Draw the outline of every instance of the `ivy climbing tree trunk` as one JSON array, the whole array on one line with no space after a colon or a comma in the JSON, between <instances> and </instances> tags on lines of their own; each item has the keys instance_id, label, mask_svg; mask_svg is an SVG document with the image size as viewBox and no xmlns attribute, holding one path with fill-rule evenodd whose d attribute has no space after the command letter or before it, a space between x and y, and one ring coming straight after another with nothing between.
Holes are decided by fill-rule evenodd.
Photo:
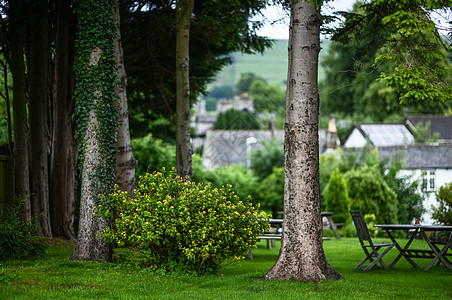
<instances>
[{"instance_id":1,"label":"ivy climbing tree trunk","mask_svg":"<svg viewBox=\"0 0 452 300\"><path fill-rule=\"evenodd\" d=\"M67 239L75 240L74 230L73 226L75 205L74 200L75 171L77 154L77 144L74 138L72 119L73 109L73 102L72 98L73 88L73 72L72 68L73 60L73 51L71 38L70 25L72 17L71 13L70 0L58 0L56 4L56 28L55 47L56 51L55 58L55 91L53 105L53 116L51 150L50 163L50 205L52 232L54 236L63 237Z\"/></svg>"},{"instance_id":2,"label":"ivy climbing tree trunk","mask_svg":"<svg viewBox=\"0 0 452 300\"><path fill-rule=\"evenodd\" d=\"M193 10L194 0L178 0L176 3L176 87L177 109L176 149L176 166L178 175L184 178L190 179L193 171L192 166L192 151L190 141L190 99L189 76L189 50L190 20Z\"/></svg>"},{"instance_id":3,"label":"ivy climbing tree trunk","mask_svg":"<svg viewBox=\"0 0 452 300\"><path fill-rule=\"evenodd\" d=\"M49 117L48 76L49 51L47 1L43 0L37 0L30 3L29 9L32 21L30 27L29 84L30 106L29 112L30 124L30 148L31 166L30 173L32 214L36 225L40 230L43 235L51 238L52 234L50 222L49 201L49 128L48 123Z\"/></svg>"},{"instance_id":4,"label":"ivy climbing tree trunk","mask_svg":"<svg viewBox=\"0 0 452 300\"><path fill-rule=\"evenodd\" d=\"M130 136L128 110L126 88L127 82L127 78L125 70L123 50L121 42L120 21L119 0L116 0L113 13L115 23L116 33L114 41L114 45L115 59L119 75L120 84L116 86L116 93L119 99L117 106L118 114L118 131L116 145L117 151L117 155L115 167L115 184L117 184L120 190L127 191L132 198L137 187L135 172L137 161L134 156Z\"/></svg>"},{"instance_id":5,"label":"ivy climbing tree trunk","mask_svg":"<svg viewBox=\"0 0 452 300\"><path fill-rule=\"evenodd\" d=\"M96 215L96 208L100 206L108 208L109 204L101 201L99 195L113 193L114 173L114 168L116 157L115 143L117 130L117 113L115 103L116 64L114 58L113 41L115 30L112 13L114 0L76 0L78 21L77 28L75 71L76 75L76 87L75 91L77 128L76 137L80 144L81 188L79 232L76 245L70 259L80 260L112 261L112 250L109 244L97 235L104 230L111 221Z\"/></svg>"},{"instance_id":6,"label":"ivy climbing tree trunk","mask_svg":"<svg viewBox=\"0 0 452 300\"><path fill-rule=\"evenodd\" d=\"M10 1L10 29L8 33L8 42L10 46L10 61L13 80L13 92L14 146L13 154L14 158L14 171L15 193L16 197L22 198L26 199L23 206L23 210L24 218L27 223L31 223L31 206L29 197L30 191L29 179L28 124L27 109L25 72L23 44L24 32L24 20L22 20L22 12L25 8L23 0Z\"/></svg>"},{"instance_id":7,"label":"ivy climbing tree trunk","mask_svg":"<svg viewBox=\"0 0 452 300\"><path fill-rule=\"evenodd\" d=\"M292 0L289 42L289 60L286 102L285 145L285 178L283 231L282 236L280 253L277 261L270 271L262 278L267 279L293 279L308 282L318 281L326 278L335 279L342 278L328 263L323 250L322 239L322 229L320 209L318 125L319 99L317 82L318 64L318 56L320 49L320 27L321 21L319 12L315 4L309 4L308 0L298 1Z\"/></svg>"}]
</instances>

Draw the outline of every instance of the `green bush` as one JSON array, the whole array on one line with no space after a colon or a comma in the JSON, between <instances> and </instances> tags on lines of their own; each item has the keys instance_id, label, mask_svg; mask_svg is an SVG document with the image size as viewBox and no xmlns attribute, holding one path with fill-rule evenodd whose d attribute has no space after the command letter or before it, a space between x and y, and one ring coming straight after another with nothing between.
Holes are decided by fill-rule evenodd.
<instances>
[{"instance_id":1,"label":"green bush","mask_svg":"<svg viewBox=\"0 0 452 300\"><path fill-rule=\"evenodd\" d=\"M164 170L140 177L135 199L131 199L126 193L118 190L113 194L107 197L103 196L104 200L108 198L118 213L113 227L109 227L100 235L106 240L122 246L127 245L138 247L144 251L151 265L169 270L179 269L200 274L216 270L226 264L240 260L245 252L256 245L258 234L268 228L268 223L258 217L259 210L247 200L241 201L229 186L218 189L208 185L187 182L178 177L174 169L168 172ZM98 211L101 216L108 217L113 215L112 211Z\"/></svg>"},{"instance_id":2,"label":"green bush","mask_svg":"<svg viewBox=\"0 0 452 300\"><path fill-rule=\"evenodd\" d=\"M351 208L354 210L361 210L365 214L375 214L377 223L382 224L397 224L398 206L397 208L398 202L396 193L388 185L384 180L379 170L375 167L364 166L360 169L348 172L344 175L346 182L349 196L351 200Z\"/></svg>"},{"instance_id":3,"label":"green bush","mask_svg":"<svg viewBox=\"0 0 452 300\"><path fill-rule=\"evenodd\" d=\"M444 185L440 187L436 193L436 197L439 205L436 207L432 205L432 218L441 224L446 225L452 225L452 182Z\"/></svg>"},{"instance_id":4,"label":"green bush","mask_svg":"<svg viewBox=\"0 0 452 300\"><path fill-rule=\"evenodd\" d=\"M251 153L251 168L256 175L261 179L262 179L268 176L272 173L274 167L284 167L284 146L282 141L272 138L269 142L265 141L261 142L263 147L261 147Z\"/></svg>"},{"instance_id":5,"label":"green bush","mask_svg":"<svg viewBox=\"0 0 452 300\"><path fill-rule=\"evenodd\" d=\"M341 223L349 223L351 220L350 210L351 208L351 201L348 194L347 187L344 177L340 172L338 168L333 173L325 190L326 210L329 211L335 212L334 218L336 222Z\"/></svg>"},{"instance_id":6,"label":"green bush","mask_svg":"<svg viewBox=\"0 0 452 300\"><path fill-rule=\"evenodd\" d=\"M261 204L261 208L270 211L275 215L279 211L283 211L284 207L284 167L275 167L270 175L265 178L258 186L256 190L254 200Z\"/></svg>"},{"instance_id":7,"label":"green bush","mask_svg":"<svg viewBox=\"0 0 452 300\"><path fill-rule=\"evenodd\" d=\"M209 182L211 182L214 187L220 188L223 186L231 185L232 189L239 198L244 199L248 198L248 196L253 194L258 183L258 178L253 175L254 174L248 172L246 168L242 165L238 164L222 167L218 167L206 173Z\"/></svg>"},{"instance_id":8,"label":"green bush","mask_svg":"<svg viewBox=\"0 0 452 300\"><path fill-rule=\"evenodd\" d=\"M0 261L35 257L41 255L45 252L47 245L44 238L38 236L37 233L36 227L32 225L28 225L23 223L20 218L20 208L22 205L24 200L20 200L18 204L10 208L5 215L0 224Z\"/></svg>"},{"instance_id":9,"label":"green bush","mask_svg":"<svg viewBox=\"0 0 452 300\"><path fill-rule=\"evenodd\" d=\"M133 139L132 144L133 149L135 158L138 160L138 164L136 168L136 175L143 175L147 172L151 172L159 170L163 167L171 167L176 165L175 159L176 155L176 149L174 145L163 142L161 139L154 138L152 134L149 134L144 137Z\"/></svg>"}]
</instances>

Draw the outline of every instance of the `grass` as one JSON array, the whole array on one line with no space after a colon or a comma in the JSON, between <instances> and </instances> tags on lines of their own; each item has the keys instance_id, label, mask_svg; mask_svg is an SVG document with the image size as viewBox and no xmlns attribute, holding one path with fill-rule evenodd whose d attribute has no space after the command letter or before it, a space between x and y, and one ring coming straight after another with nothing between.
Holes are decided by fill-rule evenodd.
<instances>
[{"instance_id":1,"label":"grass","mask_svg":"<svg viewBox=\"0 0 452 300\"><path fill-rule=\"evenodd\" d=\"M278 254L278 247L270 250L266 249L264 240L260 242L257 249L253 250L254 260L246 260L241 263L223 268L218 275L208 275L199 277L186 275L165 275L153 273L146 269L136 269L125 264L115 264L91 262L76 262L67 260L73 249L72 245L66 243L55 245L49 249L45 257L35 260L13 261L0 265L0 299L92 299L96 298L117 299L416 299L452 299L452 272L441 265L433 268L426 272L411 267L403 258L393 268L387 271L376 267L367 273L352 269L364 256L356 238L343 238L339 240L332 239L324 242L324 248L327 259L337 272L343 275L345 279L338 281L327 281L323 283L305 283L294 281L263 281L259 279L276 261ZM389 263L398 253L394 248L385 260ZM415 259L421 268L428 264L428 259ZM416 241L418 248L423 241ZM376 239L377 242L385 239Z\"/></svg>"}]
</instances>

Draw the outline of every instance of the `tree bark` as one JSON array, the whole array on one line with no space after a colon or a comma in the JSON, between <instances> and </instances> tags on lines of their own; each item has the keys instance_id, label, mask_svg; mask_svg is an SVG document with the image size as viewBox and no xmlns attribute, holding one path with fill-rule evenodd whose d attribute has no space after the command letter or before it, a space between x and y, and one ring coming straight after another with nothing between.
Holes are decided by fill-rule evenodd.
<instances>
[{"instance_id":1,"label":"tree bark","mask_svg":"<svg viewBox=\"0 0 452 300\"><path fill-rule=\"evenodd\" d=\"M291 15L289 45L289 60L286 103L285 145L285 181L283 230L279 257L276 263L262 279L293 279L308 282L319 281L327 278L340 280L341 276L328 264L323 250L322 237L322 229L320 209L318 126L319 100L317 81L318 65L318 56L320 49L320 27L321 21L319 12L316 8L315 4L309 5L307 0L302 1L291 1Z\"/></svg>"},{"instance_id":2,"label":"tree bark","mask_svg":"<svg viewBox=\"0 0 452 300\"><path fill-rule=\"evenodd\" d=\"M99 122L95 110L96 103L100 99L95 99L94 105L90 110L84 139L86 140L86 148L84 154L84 159L82 172L81 185L80 216L79 231L75 248L70 259L76 260L112 261L112 251L111 247L105 240L97 235L105 229L107 224L105 219L99 216L95 216L98 194L94 175L97 167L104 163L101 153L101 147L98 134ZM99 48L91 50L90 58L90 65L97 65L102 55L102 51ZM97 96L102 97L100 91L96 91Z\"/></svg>"},{"instance_id":3,"label":"tree bark","mask_svg":"<svg viewBox=\"0 0 452 300\"><path fill-rule=\"evenodd\" d=\"M130 136L128 111L127 96L126 92L127 78L125 70L123 50L121 42L120 25L120 20L119 1L117 0L113 11L113 15L116 26L116 35L114 41L114 45L115 59L120 79L119 86L116 87L115 91L119 98L119 103L116 105L119 117L118 122L118 130L116 146L117 150L117 157L115 167L115 184L117 184L120 190L127 191L132 198L137 185L135 174L135 169L137 165L137 161L134 156Z\"/></svg>"},{"instance_id":4,"label":"tree bark","mask_svg":"<svg viewBox=\"0 0 452 300\"><path fill-rule=\"evenodd\" d=\"M49 172L48 168L49 156L49 132L48 119L49 113L47 88L48 86L48 59L49 55L48 38L48 29L47 2L43 0L31 2L30 9L30 14L33 19L30 25L30 57L29 68L30 80L29 84L30 98L30 129L31 143L30 148L31 166L30 171L32 213L36 225L44 236L51 238L52 235L50 223L49 204Z\"/></svg>"},{"instance_id":5,"label":"tree bark","mask_svg":"<svg viewBox=\"0 0 452 300\"><path fill-rule=\"evenodd\" d=\"M11 17L11 28L9 34L11 69L13 80L13 97L14 139L14 149L13 153L14 159L14 170L15 192L16 197L22 198L26 198L23 207L24 219L27 223L31 224L31 206L29 197L30 193L29 175L28 128L25 71L23 44L24 33L23 20L21 20L22 12L25 8L22 1L10 1Z\"/></svg>"},{"instance_id":6,"label":"tree bark","mask_svg":"<svg viewBox=\"0 0 452 300\"><path fill-rule=\"evenodd\" d=\"M176 82L177 118L176 141L176 162L177 174L183 178L190 180L193 171L192 166L192 150L190 142L190 99L189 76L189 46L190 24L190 20L194 4L194 0L178 0L176 3Z\"/></svg>"},{"instance_id":7,"label":"tree bark","mask_svg":"<svg viewBox=\"0 0 452 300\"><path fill-rule=\"evenodd\" d=\"M73 109L73 75L72 67L73 61L72 56L74 52L70 38L71 9L69 0L58 0L57 3L55 49L56 47L55 64L55 95L53 105L53 118L51 151L50 162L50 205L52 232L54 236L62 237L71 240L75 240L73 224L74 220L75 200L74 196L75 180L75 172L77 156L77 144L74 138L72 119Z\"/></svg>"}]
</instances>

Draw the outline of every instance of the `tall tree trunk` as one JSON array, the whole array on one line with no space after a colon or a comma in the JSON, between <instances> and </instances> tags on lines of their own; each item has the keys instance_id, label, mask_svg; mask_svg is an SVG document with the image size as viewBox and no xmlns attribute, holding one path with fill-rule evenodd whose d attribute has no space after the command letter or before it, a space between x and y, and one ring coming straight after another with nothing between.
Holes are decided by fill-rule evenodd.
<instances>
[{"instance_id":1,"label":"tall tree trunk","mask_svg":"<svg viewBox=\"0 0 452 300\"><path fill-rule=\"evenodd\" d=\"M14 149L13 153L14 159L14 169L15 195L20 198L26 198L23 209L24 214L24 218L27 223L31 223L31 206L29 197L30 193L29 177L28 126L25 72L23 44L24 32L24 27L23 20L21 20L22 12L25 8L21 0L10 1L11 17L11 29L9 33L10 56L11 64L11 69L13 80L13 102L14 134Z\"/></svg>"},{"instance_id":2,"label":"tall tree trunk","mask_svg":"<svg viewBox=\"0 0 452 300\"><path fill-rule=\"evenodd\" d=\"M321 280L326 278L335 279L342 278L328 263L324 254L322 242L322 229L320 209L318 123L319 101L317 81L318 61L318 56L320 49L320 15L314 4L308 5L309 0L299 1L292 0L291 5L291 14L289 48L289 59L286 104L285 149L285 185L283 230L280 253L277 261L270 271L262 278L267 279L293 279L308 282Z\"/></svg>"},{"instance_id":3,"label":"tall tree trunk","mask_svg":"<svg viewBox=\"0 0 452 300\"><path fill-rule=\"evenodd\" d=\"M48 86L48 60L49 56L48 37L48 29L47 2L43 0L38 0L30 3L30 14L33 20L30 25L30 58L29 67L30 81L29 86L30 94L30 129L31 143L30 147L31 167L30 171L32 213L36 224L44 236L52 237L50 222L49 203L49 172L48 168L49 156L49 134L48 119L49 113L47 88Z\"/></svg>"},{"instance_id":4,"label":"tall tree trunk","mask_svg":"<svg viewBox=\"0 0 452 300\"><path fill-rule=\"evenodd\" d=\"M189 76L189 46L190 24L190 20L194 4L194 0L178 0L176 3L176 87L177 109L176 149L176 166L178 175L184 178L190 179L193 171L192 166L192 152L190 141L190 99Z\"/></svg>"},{"instance_id":5,"label":"tall tree trunk","mask_svg":"<svg viewBox=\"0 0 452 300\"><path fill-rule=\"evenodd\" d=\"M121 190L126 191L132 198L137 187L135 173L135 169L137 165L137 161L134 156L130 136L127 97L126 91L127 79L125 70L123 50L121 42L120 21L119 0L116 0L113 15L116 26L116 35L114 41L114 45L115 59L120 79L120 83L115 90L117 96L118 94L119 102L117 108L119 114L118 125L118 130L116 146L117 150L117 155L115 167L115 182Z\"/></svg>"},{"instance_id":6,"label":"tall tree trunk","mask_svg":"<svg viewBox=\"0 0 452 300\"><path fill-rule=\"evenodd\" d=\"M56 29L56 37L55 46L56 50L55 61L55 94L53 106L53 118L52 137L50 163L50 205L52 232L54 236L75 240L74 230L73 226L75 205L74 200L75 170L77 157L77 144L74 138L72 119L73 109L73 102L72 57L73 49L69 46L72 45L70 38L71 35L70 30L71 15L70 0L57 0Z\"/></svg>"},{"instance_id":7,"label":"tall tree trunk","mask_svg":"<svg viewBox=\"0 0 452 300\"><path fill-rule=\"evenodd\" d=\"M81 185L80 218L79 231L75 248L70 259L75 260L85 260L108 261L112 261L112 250L109 244L97 235L106 228L107 224L105 219L99 216L95 216L96 208L98 204L98 197L99 191L95 186L103 184L95 182L96 168L105 163L102 158L101 148L99 136L99 122L95 109L97 102L102 99L95 99L94 105L89 112L89 116L86 126L86 132L84 138L86 142L86 148L84 151L84 159L82 172ZM103 52L99 48L91 50L90 59L90 66L94 66L98 64ZM100 90L94 93L101 97Z\"/></svg>"}]
</instances>

